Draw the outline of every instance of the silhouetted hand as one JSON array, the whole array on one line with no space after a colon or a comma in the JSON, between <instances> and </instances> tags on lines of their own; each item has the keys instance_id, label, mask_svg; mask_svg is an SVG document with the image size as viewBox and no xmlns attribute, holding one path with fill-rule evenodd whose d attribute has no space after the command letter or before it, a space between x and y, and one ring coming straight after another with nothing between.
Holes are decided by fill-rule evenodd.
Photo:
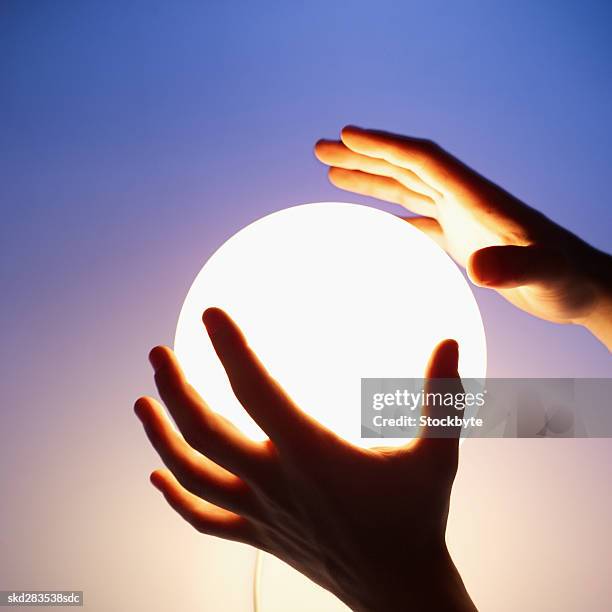
<instances>
[{"instance_id":1,"label":"silhouetted hand","mask_svg":"<svg viewBox=\"0 0 612 612\"><path fill-rule=\"evenodd\" d=\"M474 171L431 141L349 126L342 130L341 141L320 140L314 151L319 160L330 166L329 177L333 184L343 189L395 203L420 216L406 219L434 239L461 265L467 268L470 278L478 285L494 288L510 302L525 311L549 321L584 325L611 349L612 345L612 258L587 244Z\"/></svg>"},{"instance_id":2,"label":"silhouetted hand","mask_svg":"<svg viewBox=\"0 0 612 612\"><path fill-rule=\"evenodd\" d=\"M401 448L360 449L335 435L296 407L250 349L237 325L220 309L208 309L204 314L204 323L238 400L270 438L262 443L247 438L230 423L212 411L185 379L171 349L157 346L150 355L159 392L181 433L175 430L162 406L152 398L140 398L134 406L151 442L169 469L155 471L150 478L174 509L200 532L246 543L272 553L336 595L354 610L389 612L404 610L475 610L445 546L445 532L451 488L457 470L458 438L421 438ZM434 350L428 369L428 392L436 389L436 379L444 379L454 392L461 392L461 382L457 373L458 351L457 342L446 340Z\"/></svg>"}]
</instances>

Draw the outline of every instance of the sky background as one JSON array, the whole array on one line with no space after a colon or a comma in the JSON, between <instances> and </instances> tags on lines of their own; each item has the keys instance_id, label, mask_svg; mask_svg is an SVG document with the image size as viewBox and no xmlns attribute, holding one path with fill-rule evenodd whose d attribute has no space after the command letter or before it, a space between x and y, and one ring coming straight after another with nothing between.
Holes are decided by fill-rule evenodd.
<instances>
[{"instance_id":1,"label":"sky background","mask_svg":"<svg viewBox=\"0 0 612 612\"><path fill-rule=\"evenodd\" d=\"M612 219L609 191L612 91L611 5L605 2L310 2L306 3L96 2L23 2L0 4L0 260L2 284L2 346L0 588L84 589L88 610L249 610L252 551L197 536L174 516L146 480L158 463L131 411L134 398L154 391L146 355L152 345L172 342L179 309L192 280L210 254L237 230L267 213L302 202L346 199L398 213L398 208L336 190L311 152L316 139L336 136L347 122L430 138L591 244L610 252ZM607 440L566 441L474 440L464 444L448 539L469 589L483 610L599 610L612 607L609 579L612 496L607 466L612 458L612 444ZM583 329L549 324L517 311L492 292L474 289L487 331L490 376L610 377L612 365L608 351Z\"/></svg>"}]
</instances>

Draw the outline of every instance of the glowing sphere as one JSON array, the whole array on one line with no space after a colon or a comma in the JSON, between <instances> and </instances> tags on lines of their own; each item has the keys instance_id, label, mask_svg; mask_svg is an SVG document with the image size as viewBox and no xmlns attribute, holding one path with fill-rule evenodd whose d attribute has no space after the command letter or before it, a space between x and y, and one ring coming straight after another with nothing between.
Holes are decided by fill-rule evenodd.
<instances>
[{"instance_id":1,"label":"glowing sphere","mask_svg":"<svg viewBox=\"0 0 612 612\"><path fill-rule=\"evenodd\" d=\"M426 364L436 343L448 337L458 340L460 348L460 375L484 379L486 366L486 347L482 320L472 292L457 266L433 241L405 221L378 209L347 203L315 203L288 208L259 219L234 235L212 255L192 284L180 313L175 341L175 351L187 377L214 410L226 416L253 439L266 438L234 396L202 323L202 312L211 305L223 308L242 328L250 344L271 373L302 409L348 440L363 446L403 444L405 440L361 438L361 377L399 378L424 376Z\"/></svg>"}]
</instances>

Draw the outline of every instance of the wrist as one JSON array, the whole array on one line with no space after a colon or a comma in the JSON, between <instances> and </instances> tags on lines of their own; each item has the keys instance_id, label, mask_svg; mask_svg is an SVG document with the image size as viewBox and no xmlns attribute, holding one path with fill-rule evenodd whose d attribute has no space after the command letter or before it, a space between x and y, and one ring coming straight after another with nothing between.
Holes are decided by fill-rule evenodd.
<instances>
[{"instance_id":1,"label":"wrist","mask_svg":"<svg viewBox=\"0 0 612 612\"><path fill-rule=\"evenodd\" d=\"M592 307L586 315L573 322L586 328L606 346L612 352L612 256L592 248L592 255L589 259L588 272L589 279L593 287L595 296Z\"/></svg>"},{"instance_id":2,"label":"wrist","mask_svg":"<svg viewBox=\"0 0 612 612\"><path fill-rule=\"evenodd\" d=\"M389 568L389 574L386 580L373 579L365 599L359 602L347 602L355 612L429 612L475 612L477 609L473 603L464 585L460 575L445 546L438 553L427 559L420 558L416 551L412 553L418 560L412 567L408 564L398 568Z\"/></svg>"}]
</instances>

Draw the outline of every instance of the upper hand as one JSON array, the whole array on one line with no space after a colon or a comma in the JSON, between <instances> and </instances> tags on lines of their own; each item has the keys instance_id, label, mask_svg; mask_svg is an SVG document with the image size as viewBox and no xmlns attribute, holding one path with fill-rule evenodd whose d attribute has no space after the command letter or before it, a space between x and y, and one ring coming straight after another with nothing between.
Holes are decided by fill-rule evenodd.
<instances>
[{"instance_id":1,"label":"upper hand","mask_svg":"<svg viewBox=\"0 0 612 612\"><path fill-rule=\"evenodd\" d=\"M565 323L578 323L591 327L612 317L612 269L610 257L598 251L488 180L430 141L378 131L347 127L342 130L341 141L320 140L314 151L319 160L330 166L329 180L340 188L399 204L419 216L406 219L433 238L461 265L467 268L470 278L477 284L495 289L510 302L529 313L550 321ZM611 343L609 322L604 338L592 329L604 342Z\"/></svg>"}]
</instances>

